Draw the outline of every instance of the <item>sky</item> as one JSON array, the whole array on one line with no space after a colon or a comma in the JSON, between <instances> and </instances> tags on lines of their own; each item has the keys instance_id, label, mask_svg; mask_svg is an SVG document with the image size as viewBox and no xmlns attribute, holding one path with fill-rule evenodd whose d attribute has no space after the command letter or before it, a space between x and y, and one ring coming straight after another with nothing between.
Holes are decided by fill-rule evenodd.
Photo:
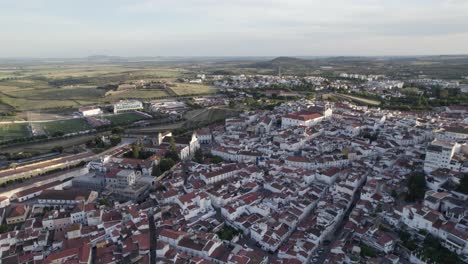
<instances>
[{"instance_id":1,"label":"sky","mask_svg":"<svg viewBox=\"0 0 468 264\"><path fill-rule=\"evenodd\" d=\"M39 57L43 58L78 57L101 54L120 56L357 56L468 54L468 0L273 0L0 0L0 57Z\"/></svg>"}]
</instances>

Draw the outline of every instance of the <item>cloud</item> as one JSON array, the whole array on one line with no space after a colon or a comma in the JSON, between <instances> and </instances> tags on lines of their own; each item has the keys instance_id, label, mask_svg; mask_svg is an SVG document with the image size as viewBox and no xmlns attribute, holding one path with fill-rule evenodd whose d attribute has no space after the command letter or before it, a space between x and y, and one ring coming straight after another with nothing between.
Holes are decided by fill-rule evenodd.
<instances>
[{"instance_id":1,"label":"cloud","mask_svg":"<svg viewBox=\"0 0 468 264\"><path fill-rule=\"evenodd\" d=\"M335 55L377 53L388 54L404 53L411 54L431 52L450 53L468 53L468 46L459 43L468 43L468 0L330 0L326 1L312 0L231 0L227 1L211 0L134 0L69 1L49 0L34 1L19 0L0 3L0 23L9 25L4 30L4 41L0 42L0 56L31 54L52 56L59 53L72 56L83 55L95 50L118 55L273 55L277 54L314 55ZM37 42L36 49L27 44ZM24 45L15 40L25 41Z\"/></svg>"}]
</instances>

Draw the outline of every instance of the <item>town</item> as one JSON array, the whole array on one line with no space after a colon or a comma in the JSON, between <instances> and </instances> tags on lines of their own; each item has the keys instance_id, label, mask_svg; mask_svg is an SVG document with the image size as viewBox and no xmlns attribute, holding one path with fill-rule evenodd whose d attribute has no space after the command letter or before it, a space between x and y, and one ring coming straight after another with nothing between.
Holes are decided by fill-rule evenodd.
<instances>
[{"instance_id":1,"label":"town","mask_svg":"<svg viewBox=\"0 0 468 264\"><path fill-rule=\"evenodd\" d=\"M216 84L226 88L226 93L238 93L237 100L225 95L192 100L203 107L243 104L242 100L253 96L249 91L265 87L264 98L286 96L270 109L238 109L236 116L182 133L169 130L155 133L137 134L125 133L116 143L104 136L99 143L110 146L101 154L87 151L67 156L52 157L0 170L1 182L37 179L34 184L12 189L2 194L0 214L2 233L0 237L2 263L335 263L462 263L468 261L468 124L468 108L464 106L440 107L431 111L410 112L357 104L355 100L308 99L299 91L270 90L272 84L290 85L309 84L317 86L343 84L343 79L330 82L321 77L296 79L292 77L258 76L254 80L244 76L231 78L235 83L217 80ZM171 115L180 115L190 108L187 104L169 100L145 104L134 99L114 103L113 113L141 111L148 108ZM103 111L96 106L78 109L84 117L98 120ZM401 89L404 84L396 81L378 82L379 90ZM367 76L341 75L342 78L358 78L374 84L383 76ZM369 83L357 84L365 90Z\"/></svg>"},{"instance_id":2,"label":"town","mask_svg":"<svg viewBox=\"0 0 468 264\"><path fill-rule=\"evenodd\" d=\"M0 45L0 264L460 264L468 262L468 0L422 1L360 0L273 0L195 0L175 1L147 0L15 1L0 1L1 40Z\"/></svg>"}]
</instances>

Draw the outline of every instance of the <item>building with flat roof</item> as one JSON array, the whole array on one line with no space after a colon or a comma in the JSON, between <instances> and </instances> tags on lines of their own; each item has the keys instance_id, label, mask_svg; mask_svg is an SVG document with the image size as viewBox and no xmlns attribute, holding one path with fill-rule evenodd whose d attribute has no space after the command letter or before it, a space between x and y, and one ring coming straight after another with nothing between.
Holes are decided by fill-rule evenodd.
<instances>
[{"instance_id":1,"label":"building with flat roof","mask_svg":"<svg viewBox=\"0 0 468 264\"><path fill-rule=\"evenodd\" d=\"M85 117L89 116L93 116L102 114L102 110L98 107L92 106L87 106L85 107L81 107L79 108L79 112Z\"/></svg>"},{"instance_id":2,"label":"building with flat roof","mask_svg":"<svg viewBox=\"0 0 468 264\"><path fill-rule=\"evenodd\" d=\"M112 111L116 114L118 113L125 112L139 110L143 109L143 105L141 101L135 100L122 100L117 103L114 104L114 111Z\"/></svg>"}]
</instances>

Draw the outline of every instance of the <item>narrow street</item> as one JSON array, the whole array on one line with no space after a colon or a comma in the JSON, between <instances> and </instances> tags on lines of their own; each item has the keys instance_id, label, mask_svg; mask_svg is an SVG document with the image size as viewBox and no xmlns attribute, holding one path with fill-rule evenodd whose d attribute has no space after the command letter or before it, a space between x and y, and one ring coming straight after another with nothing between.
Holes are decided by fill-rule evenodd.
<instances>
[{"instance_id":1,"label":"narrow street","mask_svg":"<svg viewBox=\"0 0 468 264\"><path fill-rule=\"evenodd\" d=\"M363 186L365 185L365 180L362 185L358 187L353 197L352 203L351 204L349 208L344 215L335 231L328 240L330 241L327 245L323 245L319 247L318 251L316 251L320 253L315 257L311 259L318 259L315 261L311 261L311 263L324 263L324 262L327 258L329 252L330 252L332 244L336 241L338 240L349 236L349 233L343 231L344 226L356 204L360 198L361 191Z\"/></svg>"},{"instance_id":2,"label":"narrow street","mask_svg":"<svg viewBox=\"0 0 468 264\"><path fill-rule=\"evenodd\" d=\"M150 237L150 262L151 264L155 264L156 262L156 255L157 239L158 235L156 227L154 220L154 216L152 210L150 210L150 214L148 219L149 223Z\"/></svg>"}]
</instances>

